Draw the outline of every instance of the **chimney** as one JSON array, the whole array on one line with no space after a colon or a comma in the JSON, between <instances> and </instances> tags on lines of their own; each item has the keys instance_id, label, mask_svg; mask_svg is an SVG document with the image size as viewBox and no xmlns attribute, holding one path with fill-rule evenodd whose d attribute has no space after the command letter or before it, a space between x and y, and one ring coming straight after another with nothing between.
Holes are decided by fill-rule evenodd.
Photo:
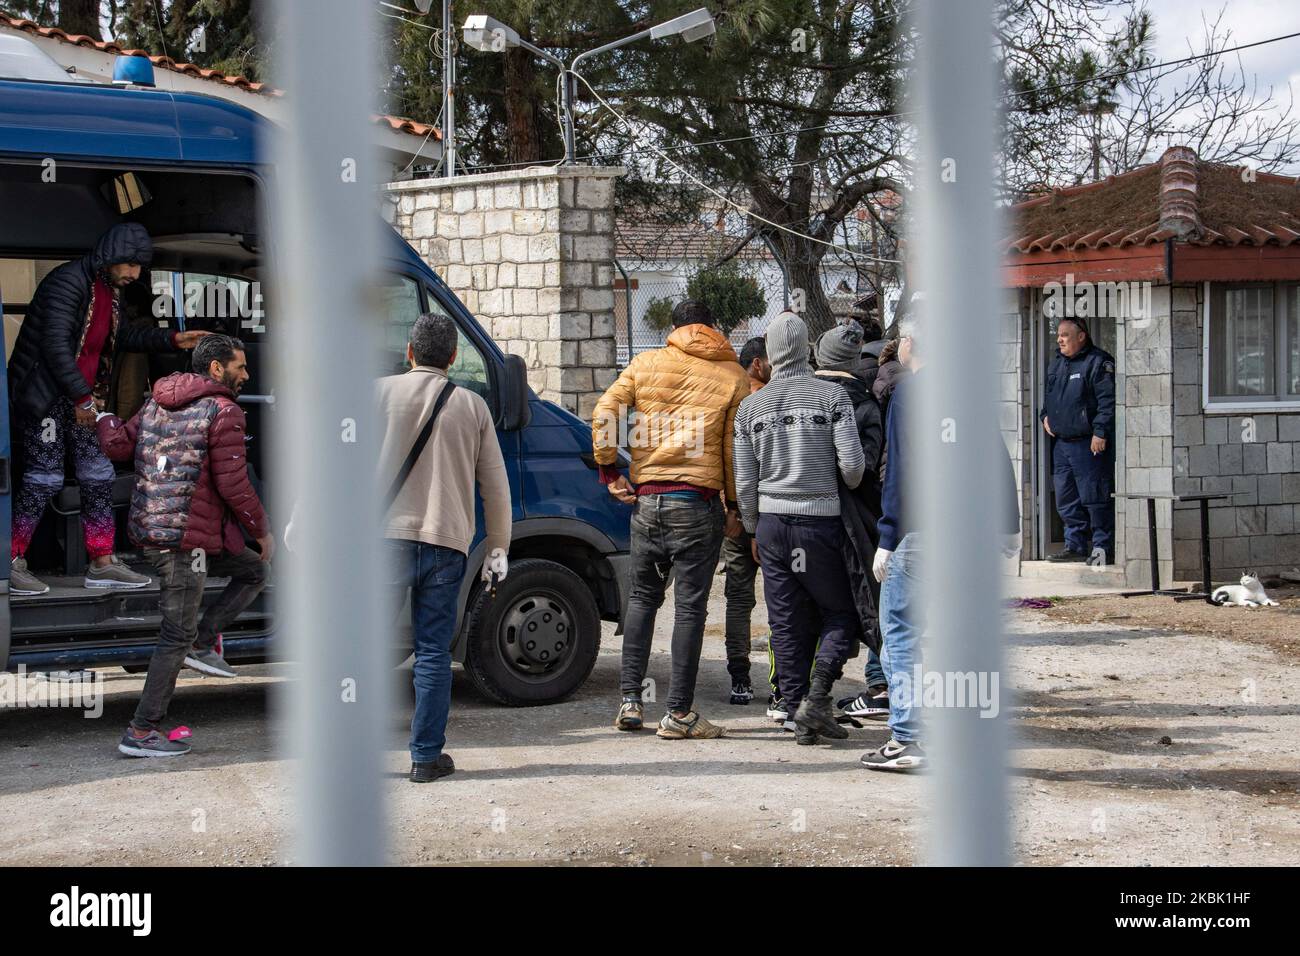
<instances>
[{"instance_id":1,"label":"chimney","mask_svg":"<svg viewBox=\"0 0 1300 956\"><path fill-rule=\"evenodd\" d=\"M1202 235L1202 226L1199 219L1197 197L1198 188L1197 175L1198 156L1191 147L1175 146L1166 150L1160 162L1159 227L1173 232L1177 239L1194 239Z\"/></svg>"}]
</instances>

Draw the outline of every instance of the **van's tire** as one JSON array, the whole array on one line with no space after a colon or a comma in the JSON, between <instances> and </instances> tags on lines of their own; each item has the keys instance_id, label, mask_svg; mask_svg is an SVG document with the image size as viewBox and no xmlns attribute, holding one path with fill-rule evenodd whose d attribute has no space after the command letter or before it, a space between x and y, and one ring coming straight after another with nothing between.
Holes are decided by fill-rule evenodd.
<instances>
[{"instance_id":1,"label":"van's tire","mask_svg":"<svg viewBox=\"0 0 1300 956\"><path fill-rule=\"evenodd\" d=\"M482 587L473 598L467 616L465 668L475 686L489 699L508 706L533 706L559 702L577 690L592 672L600 647L601 623L597 605L587 585L574 572L556 562L530 558L511 562L506 580L499 585L494 598Z\"/></svg>"}]
</instances>

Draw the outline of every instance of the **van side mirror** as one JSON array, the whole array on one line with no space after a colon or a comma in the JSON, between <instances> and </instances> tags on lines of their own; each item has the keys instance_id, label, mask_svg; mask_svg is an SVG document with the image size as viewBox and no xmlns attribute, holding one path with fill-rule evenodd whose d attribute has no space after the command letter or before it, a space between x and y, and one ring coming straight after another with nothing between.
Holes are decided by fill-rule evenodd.
<instances>
[{"instance_id":1,"label":"van side mirror","mask_svg":"<svg viewBox=\"0 0 1300 956\"><path fill-rule=\"evenodd\" d=\"M501 376L499 393L500 411L498 426L504 431L516 431L527 427L531 419L531 410L529 405L530 391L527 379L527 368L522 355L506 354Z\"/></svg>"}]
</instances>

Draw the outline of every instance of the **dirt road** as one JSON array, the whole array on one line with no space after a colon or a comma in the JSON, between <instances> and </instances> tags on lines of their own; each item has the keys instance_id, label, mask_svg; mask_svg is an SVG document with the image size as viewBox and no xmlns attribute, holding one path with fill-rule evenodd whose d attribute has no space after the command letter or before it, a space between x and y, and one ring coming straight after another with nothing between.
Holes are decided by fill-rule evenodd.
<instances>
[{"instance_id":1,"label":"dirt road","mask_svg":"<svg viewBox=\"0 0 1300 956\"><path fill-rule=\"evenodd\" d=\"M402 863L484 862L645 864L910 863L918 859L925 828L926 779L869 772L858 765L860 752L885 740L883 724L853 731L851 740L803 748L763 717L761 705L728 706L719 582L712 607L696 706L732 731L719 741L675 742L614 732L619 643L610 626L593 677L572 701L542 709L508 710L486 704L457 671L448 747L460 769L451 779L420 787L403 780L409 690L392 722L388 779L392 859ZM1300 667L1274 650L1216 637L1051 620L1039 611L1015 611L1003 700L1016 734L1011 785L1018 861L1035 864L1293 865L1300 861ZM115 743L133 708L142 678L109 669L104 717L92 721L69 709L0 711L0 862L7 864L285 864L294 809L271 715L292 673L291 664L248 668L234 681L186 676L172 714L196 729L196 751L176 761L134 761L117 755ZM663 688L669 671L666 652L657 652L650 671ZM658 644L666 649L668 627L661 617ZM845 695L861 687L846 678Z\"/></svg>"}]
</instances>

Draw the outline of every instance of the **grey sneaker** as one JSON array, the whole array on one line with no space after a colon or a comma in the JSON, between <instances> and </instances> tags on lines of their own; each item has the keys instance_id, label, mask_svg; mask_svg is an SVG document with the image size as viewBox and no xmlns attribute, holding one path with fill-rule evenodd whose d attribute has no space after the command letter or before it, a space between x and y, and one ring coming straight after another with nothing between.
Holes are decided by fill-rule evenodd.
<instances>
[{"instance_id":1,"label":"grey sneaker","mask_svg":"<svg viewBox=\"0 0 1300 956\"><path fill-rule=\"evenodd\" d=\"M137 737L129 727L121 739L118 748L121 753L134 757L171 757L183 755L190 752L190 746L182 741L172 741L155 729L143 737Z\"/></svg>"},{"instance_id":2,"label":"grey sneaker","mask_svg":"<svg viewBox=\"0 0 1300 956\"><path fill-rule=\"evenodd\" d=\"M43 594L49 592L49 587L28 571L27 563L25 557L16 557L11 560L10 593L15 595L30 596Z\"/></svg>"},{"instance_id":3,"label":"grey sneaker","mask_svg":"<svg viewBox=\"0 0 1300 956\"><path fill-rule=\"evenodd\" d=\"M83 583L84 587L94 589L141 589L152 583L149 577L133 571L115 554L109 557L109 564L100 569L92 564L87 567Z\"/></svg>"},{"instance_id":4,"label":"grey sneaker","mask_svg":"<svg viewBox=\"0 0 1300 956\"><path fill-rule=\"evenodd\" d=\"M186 656L183 662L185 666L207 675L226 678L233 678L237 676L236 672L224 659L220 653L213 649L196 650L192 649Z\"/></svg>"}]
</instances>

